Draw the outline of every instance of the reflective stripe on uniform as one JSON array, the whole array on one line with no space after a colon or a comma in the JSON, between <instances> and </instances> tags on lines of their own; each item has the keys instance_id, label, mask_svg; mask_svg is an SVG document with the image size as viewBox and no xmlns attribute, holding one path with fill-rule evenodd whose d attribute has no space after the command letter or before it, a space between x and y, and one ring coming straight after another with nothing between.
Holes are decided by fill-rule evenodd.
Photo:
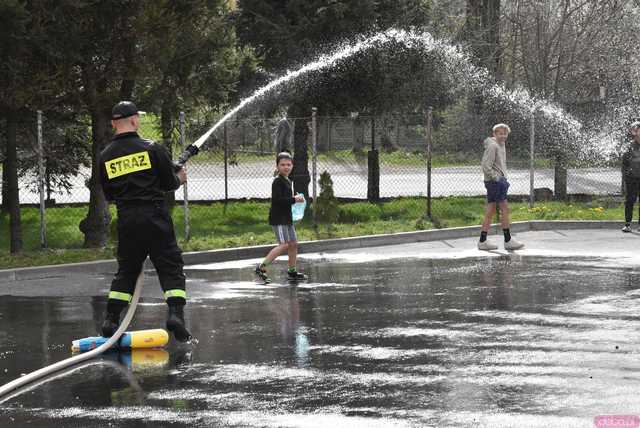
<instances>
[{"instance_id":1,"label":"reflective stripe on uniform","mask_svg":"<svg viewBox=\"0 0 640 428\"><path fill-rule=\"evenodd\" d=\"M109 295L108 296L109 299L119 300L123 301L130 302L132 298L132 295L128 293L119 292L115 291L110 291Z\"/></svg>"},{"instance_id":2,"label":"reflective stripe on uniform","mask_svg":"<svg viewBox=\"0 0 640 428\"><path fill-rule=\"evenodd\" d=\"M108 178L111 179L124 175L143 170L151 169L151 164L149 154L147 151L142 151L110 160L105 162L105 166Z\"/></svg>"},{"instance_id":3,"label":"reflective stripe on uniform","mask_svg":"<svg viewBox=\"0 0 640 428\"><path fill-rule=\"evenodd\" d=\"M169 290L165 291L164 295L166 299L167 299L171 297L180 297L185 299L186 301L186 291L181 289L171 289L173 290Z\"/></svg>"}]
</instances>

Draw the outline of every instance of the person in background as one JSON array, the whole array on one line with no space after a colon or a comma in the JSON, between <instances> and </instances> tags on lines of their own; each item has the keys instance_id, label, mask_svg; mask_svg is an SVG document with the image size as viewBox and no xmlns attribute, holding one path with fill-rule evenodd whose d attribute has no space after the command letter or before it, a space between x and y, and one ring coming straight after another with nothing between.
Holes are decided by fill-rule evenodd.
<instances>
[{"instance_id":1,"label":"person in background","mask_svg":"<svg viewBox=\"0 0 640 428\"><path fill-rule=\"evenodd\" d=\"M635 121L630 126L630 132L632 140L622 158L622 171L626 194L625 203L625 224L621 231L627 233L631 232L631 227L634 205L638 198L640 191L640 121ZM639 232L640 230L640 211L639 213Z\"/></svg>"},{"instance_id":2,"label":"person in background","mask_svg":"<svg viewBox=\"0 0 640 428\"><path fill-rule=\"evenodd\" d=\"M507 199L507 193L509 186L507 179L506 150L506 142L511 130L508 125L501 123L495 125L492 130L492 137L487 138L484 142L485 148L481 164L484 176L484 182L487 193L487 201L484 218L482 223L480 239L478 243L478 250L497 250L497 246L486 239L498 205L500 209L500 218L504 236L504 249L509 250L516 250L525 247L511 236L510 229L509 207Z\"/></svg>"}]
</instances>

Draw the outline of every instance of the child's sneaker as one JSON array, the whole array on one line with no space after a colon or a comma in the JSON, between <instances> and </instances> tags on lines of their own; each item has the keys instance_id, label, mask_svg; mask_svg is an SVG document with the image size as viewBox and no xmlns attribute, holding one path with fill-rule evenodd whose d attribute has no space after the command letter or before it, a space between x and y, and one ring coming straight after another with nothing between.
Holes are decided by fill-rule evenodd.
<instances>
[{"instance_id":1,"label":"child's sneaker","mask_svg":"<svg viewBox=\"0 0 640 428\"><path fill-rule=\"evenodd\" d=\"M483 242L478 242L478 249L481 250L488 251L497 250L498 248L498 246L492 243L491 244L488 240Z\"/></svg>"},{"instance_id":2,"label":"child's sneaker","mask_svg":"<svg viewBox=\"0 0 640 428\"><path fill-rule=\"evenodd\" d=\"M266 271L262 265L258 265L255 270L254 272L260 279L266 283L272 282L271 281L266 272Z\"/></svg>"},{"instance_id":3,"label":"child's sneaker","mask_svg":"<svg viewBox=\"0 0 640 428\"><path fill-rule=\"evenodd\" d=\"M303 274L296 271L288 271L288 276L289 280L299 281L308 279L307 278L307 276Z\"/></svg>"},{"instance_id":4,"label":"child's sneaker","mask_svg":"<svg viewBox=\"0 0 640 428\"><path fill-rule=\"evenodd\" d=\"M627 223L622 229L623 234L624 233L628 233L632 232L630 224Z\"/></svg>"},{"instance_id":5,"label":"child's sneaker","mask_svg":"<svg viewBox=\"0 0 640 428\"><path fill-rule=\"evenodd\" d=\"M509 241L504 243L504 246L505 250L516 250L520 249L524 247L524 244L518 241L513 238L512 237Z\"/></svg>"}]
</instances>

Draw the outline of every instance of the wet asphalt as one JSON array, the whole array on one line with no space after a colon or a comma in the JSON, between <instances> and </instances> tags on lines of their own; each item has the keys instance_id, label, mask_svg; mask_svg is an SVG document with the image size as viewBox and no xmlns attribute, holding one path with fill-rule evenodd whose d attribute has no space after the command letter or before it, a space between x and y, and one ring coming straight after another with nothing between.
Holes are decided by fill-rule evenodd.
<instances>
[{"instance_id":1,"label":"wet asphalt","mask_svg":"<svg viewBox=\"0 0 640 428\"><path fill-rule=\"evenodd\" d=\"M285 279L286 259L269 268L275 280L270 286L254 281L251 260L189 267L187 321L199 343L187 345L171 342L165 350L111 353L0 403L0 426L23 427L160 427L164 426L281 427L563 426L590 427L597 415L640 415L638 392L640 381L640 235L610 230L527 232L518 237L528 245L523 251L483 253L474 249L474 238L303 255L298 266L310 276L308 283L290 284ZM110 278L107 274L43 278L0 284L0 384L70 356L71 340L95 334L102 320ZM142 300L130 330L163 327L166 311L155 275L147 274Z\"/></svg>"}]
</instances>

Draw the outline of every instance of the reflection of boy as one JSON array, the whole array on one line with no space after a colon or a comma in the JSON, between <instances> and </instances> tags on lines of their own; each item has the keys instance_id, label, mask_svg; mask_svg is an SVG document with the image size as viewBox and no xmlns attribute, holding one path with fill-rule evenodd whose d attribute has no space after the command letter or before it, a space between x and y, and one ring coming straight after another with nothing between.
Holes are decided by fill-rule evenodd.
<instances>
[{"instance_id":1,"label":"reflection of boy","mask_svg":"<svg viewBox=\"0 0 640 428\"><path fill-rule=\"evenodd\" d=\"M308 335L308 331L301 319L301 310L296 288L281 289L276 299L270 299L267 306L275 313L279 326L279 330L282 337L288 347L291 347L295 355L296 362L298 367L310 367L310 341Z\"/></svg>"},{"instance_id":2,"label":"reflection of boy","mask_svg":"<svg viewBox=\"0 0 640 428\"><path fill-rule=\"evenodd\" d=\"M493 136L484 140L485 148L481 164L484 175L484 181L487 192L487 203L483 220L480 239L477 246L481 250L494 250L499 247L487 241L487 235L490 228L492 219L496 211L496 208L499 204L501 216L501 223L504 235L504 247L508 250L521 249L524 245L511 237L509 226L509 208L507 200L507 193L509 186L506 176L507 169L506 164L506 141L511 129L505 124L498 124L493 127Z\"/></svg>"},{"instance_id":3,"label":"reflection of boy","mask_svg":"<svg viewBox=\"0 0 640 428\"><path fill-rule=\"evenodd\" d=\"M626 192L625 207L625 225L622 230L624 232L631 232L631 225L634 205L640 192L640 120L631 124L630 130L633 140L630 144L628 149L623 156L622 161L622 169Z\"/></svg>"}]
</instances>

